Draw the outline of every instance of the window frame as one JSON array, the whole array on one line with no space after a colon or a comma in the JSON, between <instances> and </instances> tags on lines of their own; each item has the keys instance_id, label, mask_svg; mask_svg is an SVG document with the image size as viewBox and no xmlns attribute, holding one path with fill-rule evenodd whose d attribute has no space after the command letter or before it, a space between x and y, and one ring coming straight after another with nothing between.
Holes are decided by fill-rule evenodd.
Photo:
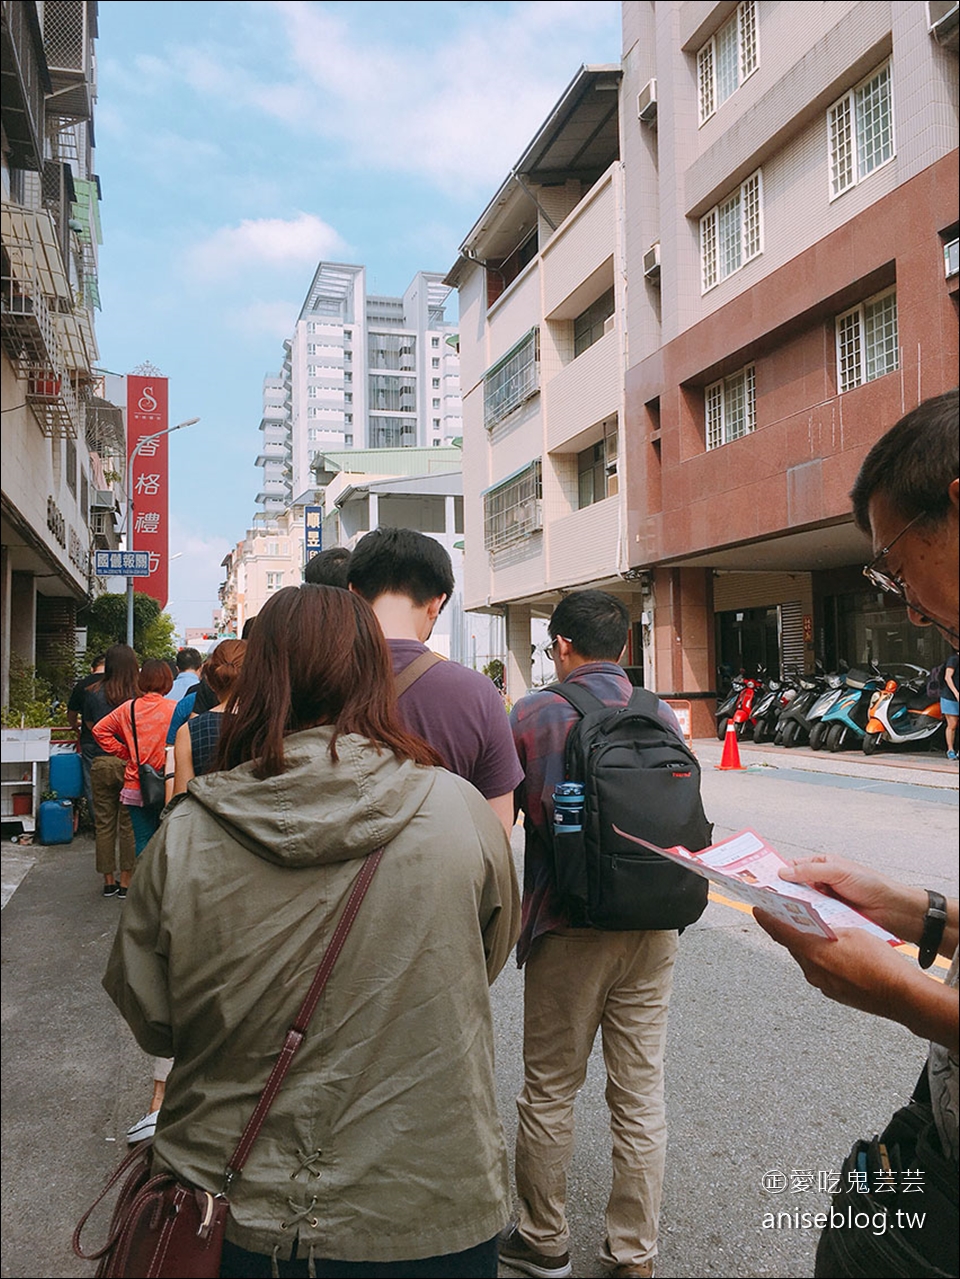
<instances>
[{"instance_id":1,"label":"window frame","mask_svg":"<svg viewBox=\"0 0 960 1279\"><path fill-rule=\"evenodd\" d=\"M538 457L483 492L484 548L490 555L523 542L543 528L542 505L542 459Z\"/></svg>"},{"instance_id":2,"label":"window frame","mask_svg":"<svg viewBox=\"0 0 960 1279\"><path fill-rule=\"evenodd\" d=\"M890 373L898 371L901 366L899 335L899 316L896 284L866 299L836 316L834 325L837 379L837 394L844 394ZM896 330L892 364L888 363L878 371L868 373L870 365L869 334L868 327L873 317L868 315L868 309L878 308L892 296L894 304L893 317ZM843 323L853 317L857 317L858 323L856 336L858 377L855 381L848 380L844 371L849 365L848 352L845 347L850 345L842 331Z\"/></svg>"},{"instance_id":3,"label":"window frame","mask_svg":"<svg viewBox=\"0 0 960 1279\"><path fill-rule=\"evenodd\" d=\"M528 330L483 376L484 427L489 430L504 420L540 391L540 356L539 325ZM529 356L524 361L520 361L529 345ZM497 383L495 379L502 378L502 382Z\"/></svg>"},{"instance_id":4,"label":"window frame","mask_svg":"<svg viewBox=\"0 0 960 1279\"><path fill-rule=\"evenodd\" d=\"M895 114L893 96L892 59L888 58L828 107L826 114L828 192L831 203L893 161L896 157ZM861 157L863 149L863 140L861 136L861 114L858 108L857 95L879 77L885 74L887 83L887 129L889 133L889 154L861 173ZM839 125L837 114L842 107L846 108L847 126L850 130L849 147L850 177L840 185L837 175L838 162L835 157Z\"/></svg>"},{"instance_id":5,"label":"window frame","mask_svg":"<svg viewBox=\"0 0 960 1279\"><path fill-rule=\"evenodd\" d=\"M756 412L756 363L750 363L742 368L704 387L704 436L705 450L711 452L754 433L757 429ZM734 407L727 402L736 389L733 384L742 380L744 420L744 428L732 434L728 425L728 415ZM719 421L716 430L711 420L712 405L719 410Z\"/></svg>"},{"instance_id":6,"label":"window frame","mask_svg":"<svg viewBox=\"0 0 960 1279\"><path fill-rule=\"evenodd\" d=\"M763 186L762 169L758 168L741 182L736 190L705 213L699 220L699 248L701 297L709 292L763 253L764 247ZM738 243L739 259L736 265L723 272L724 258L721 218L734 202L738 202ZM755 211L755 226L751 232L751 210ZM712 261L712 270L708 270L708 254ZM750 189L755 182L755 199Z\"/></svg>"},{"instance_id":7,"label":"window frame","mask_svg":"<svg viewBox=\"0 0 960 1279\"><path fill-rule=\"evenodd\" d=\"M733 14L723 23L699 49L696 56L696 73L699 127L703 126L719 109L759 68L760 59L758 14L756 0L741 0ZM718 99L719 71L718 45L734 26L736 30L736 82L722 99Z\"/></svg>"}]
</instances>

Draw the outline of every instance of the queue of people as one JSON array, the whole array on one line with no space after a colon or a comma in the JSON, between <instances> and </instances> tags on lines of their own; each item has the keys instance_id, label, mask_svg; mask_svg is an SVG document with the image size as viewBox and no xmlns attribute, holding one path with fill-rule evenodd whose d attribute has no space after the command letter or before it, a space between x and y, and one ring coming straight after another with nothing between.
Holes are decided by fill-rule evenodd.
<instances>
[{"instance_id":1,"label":"queue of people","mask_svg":"<svg viewBox=\"0 0 960 1279\"><path fill-rule=\"evenodd\" d=\"M663 1054L678 930L611 931L585 926L558 894L552 875L552 785L563 778L564 745L579 714L549 687L519 701L508 721L491 681L429 652L426 641L454 586L447 555L434 540L408 530L379 529L363 537L352 555L325 553L307 565L305 584L272 595L247 640L221 643L202 669L210 709L175 726L175 799L148 827L136 778L138 763L160 761L175 707L159 674L145 662L133 697L122 654L108 652L92 738L125 766L117 798L129 810L139 861L127 898L104 984L143 1049L173 1066L148 1111L154 1165L198 1187L215 1190L362 866L382 850L378 868L296 1061L275 1100L243 1173L232 1185L221 1275L495 1276L499 1262L540 1279L572 1275L565 1201L576 1097L598 1029L602 1035L613 1140L612 1179L600 1256L614 1278L654 1275L666 1139ZM923 966L938 953L953 961L942 985L862 930L839 930L836 941L810 937L757 912L758 922L828 997L903 1024L930 1046L914 1104L925 1151L955 1175L941 1220L907 1243L927 1270L859 1256L856 1232L830 1227L820 1243L816 1275L955 1274L958 1137L958 904L830 854L793 863L783 878L826 887L879 925L918 945ZM959 639L957 393L922 404L886 434L866 459L853 494L855 519L875 542L870 581L905 600L912 621ZM551 652L560 686L579 686L609 709L627 705L631 687L620 665L629 619L617 598L597 590L567 595L550 618ZM517 941L524 978L524 1070L515 1161L519 1214L512 1214L507 1154L496 1104L489 988ZM522 900L507 836L519 811L526 817ZM660 703L661 729L681 736L671 711Z\"/></svg>"}]
</instances>

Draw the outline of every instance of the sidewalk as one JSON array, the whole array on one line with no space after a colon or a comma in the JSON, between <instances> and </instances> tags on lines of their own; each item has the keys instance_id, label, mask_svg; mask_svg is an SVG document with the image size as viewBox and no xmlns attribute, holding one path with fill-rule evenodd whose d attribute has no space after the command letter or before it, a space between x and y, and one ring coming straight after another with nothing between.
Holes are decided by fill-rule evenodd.
<instances>
[{"instance_id":1,"label":"sidewalk","mask_svg":"<svg viewBox=\"0 0 960 1279\"><path fill-rule=\"evenodd\" d=\"M875 783L897 783L960 791L960 774L956 761L948 761L944 755L925 752L898 753L879 751L869 758L858 751L831 752L814 751L808 747L784 748L765 743L757 745L749 741L740 741L739 746L741 762L747 768L761 767L824 773L861 779ZM703 767L719 765L724 745L715 738L699 738L692 745Z\"/></svg>"}]
</instances>

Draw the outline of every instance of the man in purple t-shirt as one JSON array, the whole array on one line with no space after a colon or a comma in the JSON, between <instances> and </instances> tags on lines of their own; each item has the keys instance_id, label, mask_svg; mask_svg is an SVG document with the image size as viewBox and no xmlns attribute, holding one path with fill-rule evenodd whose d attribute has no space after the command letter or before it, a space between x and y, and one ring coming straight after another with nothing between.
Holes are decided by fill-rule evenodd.
<instances>
[{"instance_id":1,"label":"man in purple t-shirt","mask_svg":"<svg viewBox=\"0 0 960 1279\"><path fill-rule=\"evenodd\" d=\"M437 660L431 665L428 658L420 662L415 680L399 695L399 707L405 726L436 748L451 771L471 782L489 802L509 835L514 821L513 791L523 778L507 716L495 686L487 677L452 661ZM435 539L413 530L382 527L365 535L355 547L349 566L349 587L369 602L377 616L390 649L394 673L397 677L428 653L427 643L438 616L455 587L450 555Z\"/></svg>"}]
</instances>

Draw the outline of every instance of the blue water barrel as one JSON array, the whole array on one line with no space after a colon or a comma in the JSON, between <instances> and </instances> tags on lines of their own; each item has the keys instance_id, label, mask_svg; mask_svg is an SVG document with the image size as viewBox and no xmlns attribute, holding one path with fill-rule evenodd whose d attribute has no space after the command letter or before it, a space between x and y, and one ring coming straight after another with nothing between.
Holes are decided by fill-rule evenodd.
<instances>
[{"instance_id":1,"label":"blue water barrel","mask_svg":"<svg viewBox=\"0 0 960 1279\"><path fill-rule=\"evenodd\" d=\"M82 764L81 757L77 752L51 753L49 765L49 781L50 789L56 792L59 799L72 799L79 798L83 792Z\"/></svg>"},{"instance_id":2,"label":"blue water barrel","mask_svg":"<svg viewBox=\"0 0 960 1279\"><path fill-rule=\"evenodd\" d=\"M68 843L72 842L74 830L73 813L73 806L70 800L59 799L43 801L39 807L39 843L46 845Z\"/></svg>"}]
</instances>

